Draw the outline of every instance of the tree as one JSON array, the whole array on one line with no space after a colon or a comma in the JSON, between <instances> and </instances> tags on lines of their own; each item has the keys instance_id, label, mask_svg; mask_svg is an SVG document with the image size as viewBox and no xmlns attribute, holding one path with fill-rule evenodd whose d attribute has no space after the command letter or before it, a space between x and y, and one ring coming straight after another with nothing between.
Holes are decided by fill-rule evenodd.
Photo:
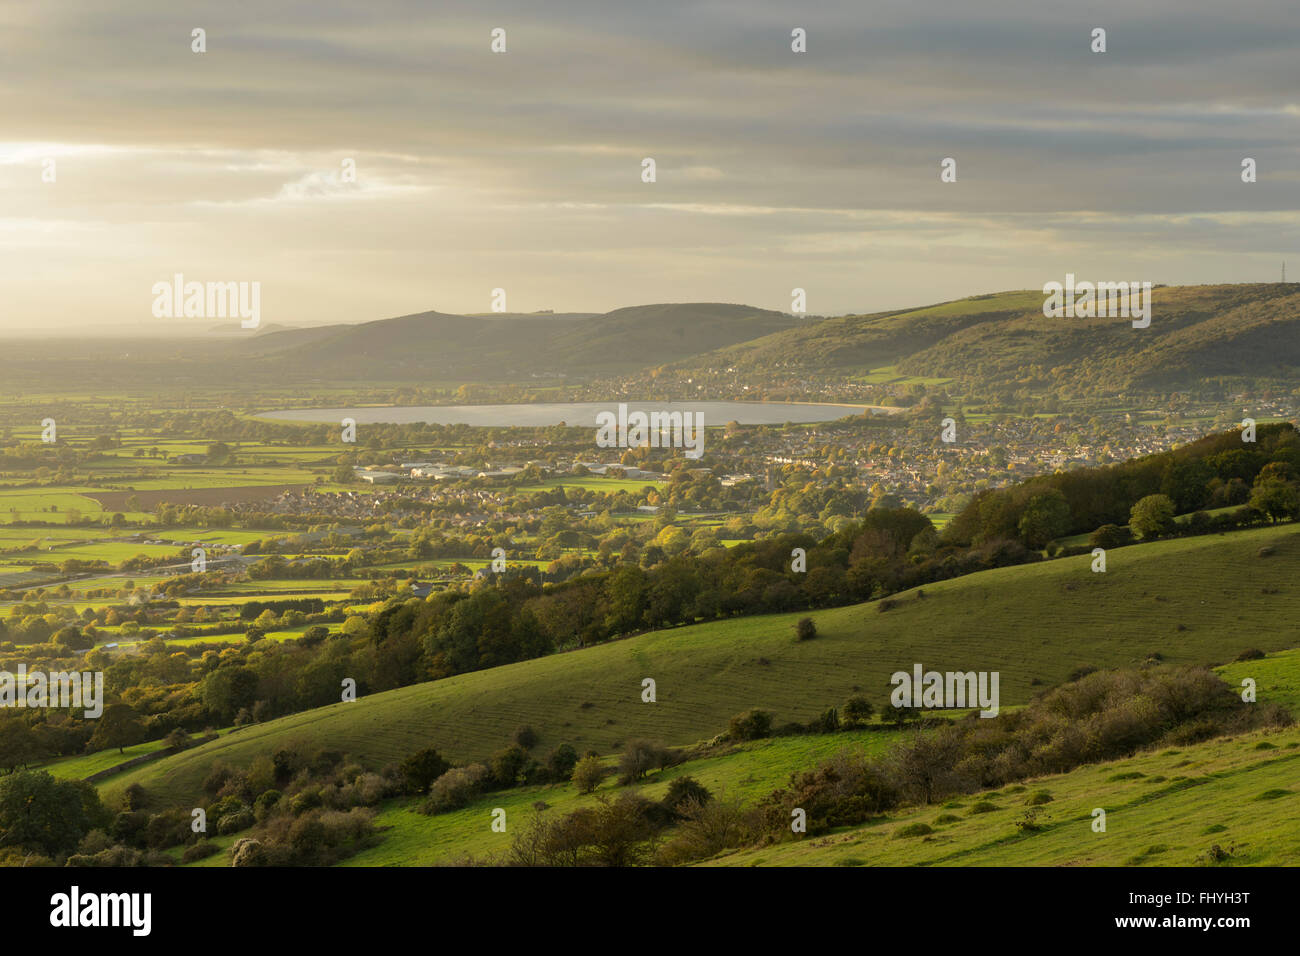
<instances>
[{"instance_id":1,"label":"tree","mask_svg":"<svg viewBox=\"0 0 1300 956\"><path fill-rule=\"evenodd\" d=\"M496 753L492 761L491 770L496 783L500 788L510 788L516 785L520 776L528 762L527 752L517 744Z\"/></svg>"},{"instance_id":2,"label":"tree","mask_svg":"<svg viewBox=\"0 0 1300 956\"><path fill-rule=\"evenodd\" d=\"M849 724L856 724L869 721L874 713L874 707L866 697L856 696L850 698L843 707L843 716Z\"/></svg>"},{"instance_id":3,"label":"tree","mask_svg":"<svg viewBox=\"0 0 1300 956\"><path fill-rule=\"evenodd\" d=\"M959 736L948 729L929 734L919 732L911 742L894 750L889 759L894 778L907 796L926 804L953 789L959 789L963 781L958 771L954 769L961 759L963 750Z\"/></svg>"},{"instance_id":4,"label":"tree","mask_svg":"<svg viewBox=\"0 0 1300 956\"><path fill-rule=\"evenodd\" d=\"M572 778L575 767L578 761L577 753L571 745L566 743L559 746L551 753L547 761L547 766L553 779L558 781Z\"/></svg>"},{"instance_id":5,"label":"tree","mask_svg":"<svg viewBox=\"0 0 1300 956\"><path fill-rule=\"evenodd\" d=\"M1273 525L1280 519L1294 517L1300 510L1300 495L1295 484L1275 477L1264 478L1261 473L1261 480L1256 481L1250 499L1250 506L1267 515Z\"/></svg>"},{"instance_id":6,"label":"tree","mask_svg":"<svg viewBox=\"0 0 1300 956\"><path fill-rule=\"evenodd\" d=\"M240 709L251 706L254 701L258 683L257 673L241 664L227 664L206 675L199 686L199 692L204 704L223 724L230 723ZM332 671L326 679L330 685L330 695L336 702L339 685ZM316 671L313 667L308 667L300 680L305 679ZM313 662L328 670L329 661Z\"/></svg>"},{"instance_id":7,"label":"tree","mask_svg":"<svg viewBox=\"0 0 1300 956\"><path fill-rule=\"evenodd\" d=\"M1070 529L1070 507L1065 495L1057 489L1050 489L1031 498L1022 513L1018 523L1018 529L1023 540L1028 547L1038 549L1045 547L1049 542L1066 534Z\"/></svg>"},{"instance_id":8,"label":"tree","mask_svg":"<svg viewBox=\"0 0 1300 956\"><path fill-rule=\"evenodd\" d=\"M110 704L97 720L95 730L89 741L89 748L93 750L108 749L116 746L121 754L125 747L144 741L144 729L134 709L125 703Z\"/></svg>"},{"instance_id":9,"label":"tree","mask_svg":"<svg viewBox=\"0 0 1300 956\"><path fill-rule=\"evenodd\" d=\"M1154 538L1171 531L1174 525L1174 503L1166 494L1147 495L1132 506L1130 514L1130 528L1143 539Z\"/></svg>"},{"instance_id":10,"label":"tree","mask_svg":"<svg viewBox=\"0 0 1300 956\"><path fill-rule=\"evenodd\" d=\"M94 824L107 822L105 813L92 786L79 781L62 781L43 771L22 771L0 778L0 846L16 846L39 851L53 858L72 852Z\"/></svg>"},{"instance_id":11,"label":"tree","mask_svg":"<svg viewBox=\"0 0 1300 956\"><path fill-rule=\"evenodd\" d=\"M88 649L94 646L94 638L85 634L78 628L74 626L68 626L57 631L54 636L54 642L73 650L81 650Z\"/></svg>"},{"instance_id":12,"label":"tree","mask_svg":"<svg viewBox=\"0 0 1300 956\"><path fill-rule=\"evenodd\" d=\"M4 721L0 726L0 766L9 772L20 766L24 766L40 758L41 750L37 736L24 721L15 718Z\"/></svg>"},{"instance_id":13,"label":"tree","mask_svg":"<svg viewBox=\"0 0 1300 956\"><path fill-rule=\"evenodd\" d=\"M572 773L571 780L577 787L580 793L585 794L593 792L600 783L605 775L605 770L599 757L592 755L588 755L577 761Z\"/></svg>"}]
</instances>

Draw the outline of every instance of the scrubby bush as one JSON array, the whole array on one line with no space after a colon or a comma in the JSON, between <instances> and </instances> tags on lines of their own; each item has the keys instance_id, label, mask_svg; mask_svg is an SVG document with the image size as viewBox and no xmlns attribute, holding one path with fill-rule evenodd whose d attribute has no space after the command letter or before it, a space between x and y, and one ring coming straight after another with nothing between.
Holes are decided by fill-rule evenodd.
<instances>
[{"instance_id":1,"label":"scrubby bush","mask_svg":"<svg viewBox=\"0 0 1300 956\"><path fill-rule=\"evenodd\" d=\"M280 791L272 789L264 792L256 798L253 808L255 818L260 821L264 819L277 809L283 797Z\"/></svg>"},{"instance_id":2,"label":"scrubby bush","mask_svg":"<svg viewBox=\"0 0 1300 956\"><path fill-rule=\"evenodd\" d=\"M426 813L438 813L461 808L467 805L482 793L492 778L492 772L483 764L474 764L464 767L454 768L446 772L431 785L428 798L420 808Z\"/></svg>"},{"instance_id":3,"label":"scrubby bush","mask_svg":"<svg viewBox=\"0 0 1300 956\"><path fill-rule=\"evenodd\" d=\"M789 833L792 809L802 808L807 815L808 834L820 833L831 827L862 823L896 806L900 798L883 765L860 754L843 752L815 769L794 774L789 785L776 791L762 803L768 831L784 835Z\"/></svg>"},{"instance_id":4,"label":"scrubby bush","mask_svg":"<svg viewBox=\"0 0 1300 956\"><path fill-rule=\"evenodd\" d=\"M817 629L814 621L809 617L805 617L798 620L794 626L795 632L796 640L800 642L814 639L817 635Z\"/></svg>"},{"instance_id":5,"label":"scrubby bush","mask_svg":"<svg viewBox=\"0 0 1300 956\"><path fill-rule=\"evenodd\" d=\"M165 856L155 860L148 854L137 849L120 845L115 845L92 854L78 853L68 857L66 865L73 867L132 867L164 864L169 862Z\"/></svg>"},{"instance_id":6,"label":"scrubby bush","mask_svg":"<svg viewBox=\"0 0 1300 956\"><path fill-rule=\"evenodd\" d=\"M253 838L242 838L234 843L231 848L231 863L232 867L262 866L267 865L268 861L266 852L261 841Z\"/></svg>"},{"instance_id":7,"label":"scrubby bush","mask_svg":"<svg viewBox=\"0 0 1300 956\"><path fill-rule=\"evenodd\" d=\"M753 708L734 716L729 721L728 734L733 740L744 741L761 739L769 736L773 719L771 713L757 708Z\"/></svg>"},{"instance_id":8,"label":"scrubby bush","mask_svg":"<svg viewBox=\"0 0 1300 956\"><path fill-rule=\"evenodd\" d=\"M221 848L218 844L210 842L202 842L186 847L182 854L181 862L186 864L207 858L219 852Z\"/></svg>"},{"instance_id":9,"label":"scrubby bush","mask_svg":"<svg viewBox=\"0 0 1300 956\"><path fill-rule=\"evenodd\" d=\"M680 821L673 832L671 840L660 848L656 856L656 862L662 865L677 865L714 856L724 850L753 843L761 836L763 827L763 811L758 808L745 808L737 801L710 800L702 802L690 798L676 810Z\"/></svg>"},{"instance_id":10,"label":"scrubby bush","mask_svg":"<svg viewBox=\"0 0 1300 956\"><path fill-rule=\"evenodd\" d=\"M620 785L627 785L642 779L651 769L662 769L673 764L675 757L674 753L659 743L644 739L636 739L628 743L619 761Z\"/></svg>"},{"instance_id":11,"label":"scrubby bush","mask_svg":"<svg viewBox=\"0 0 1300 956\"><path fill-rule=\"evenodd\" d=\"M217 826L217 832L221 835L227 835L239 832L252 826L256 821L254 814L251 810L243 809L223 816Z\"/></svg>"},{"instance_id":12,"label":"scrubby bush","mask_svg":"<svg viewBox=\"0 0 1300 956\"><path fill-rule=\"evenodd\" d=\"M707 804L712 798L710 791L703 785L689 776L683 776L675 779L670 783L668 790L662 802L666 808L676 813L689 801L702 805Z\"/></svg>"},{"instance_id":13,"label":"scrubby bush","mask_svg":"<svg viewBox=\"0 0 1300 956\"><path fill-rule=\"evenodd\" d=\"M621 867L647 863L652 859L662 822L657 815L660 806L632 792L622 792L617 798L599 797L595 806L582 808L564 816L554 818L540 812L516 832L508 858L509 864L520 866L578 866L589 865Z\"/></svg>"},{"instance_id":14,"label":"scrubby bush","mask_svg":"<svg viewBox=\"0 0 1300 956\"><path fill-rule=\"evenodd\" d=\"M170 808L150 817L143 834L143 838L147 847L154 849L163 849L180 845L189 841L193 834L191 812L182 808ZM209 827L213 823L209 817Z\"/></svg>"}]
</instances>

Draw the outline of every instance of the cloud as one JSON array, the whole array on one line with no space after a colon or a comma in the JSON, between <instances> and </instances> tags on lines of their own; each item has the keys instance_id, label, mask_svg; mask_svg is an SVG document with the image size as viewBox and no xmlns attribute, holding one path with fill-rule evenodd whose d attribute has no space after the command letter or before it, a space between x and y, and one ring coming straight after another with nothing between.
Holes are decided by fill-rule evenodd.
<instances>
[{"instance_id":1,"label":"cloud","mask_svg":"<svg viewBox=\"0 0 1300 956\"><path fill-rule=\"evenodd\" d=\"M652 300L758 296L767 279L795 270L825 311L856 311L1003 287L1036 287L1068 257L1080 273L1129 258L1159 257L1162 282L1249 279L1296 243L1300 142L1295 91L1300 30L1292 0L1095 2L1082 9L1025 0L875 4L830 0L808 7L758 0L612 5L594 0L504 1L489 9L393 1L294 0L256 8L177 0L161 16L155 1L0 6L0 105L8 141L0 144L0 199L6 211L6 286L52 321L87 306L70 291L26 284L50 264L45 242L24 261L22 234L67 236L56 265L107 288L126 288L118 248L164 273L207 265L283 283L290 321L371 318L387 309L419 311L434 295L445 308L483 309L484 288L507 284L546 307L594 310ZM97 301L106 315L135 309L131 292ZM1108 53L1091 54L1088 35L1095 25L1108 29ZM506 28L509 53L490 53L489 29ZM1240 183L1241 157L1257 159L1260 182ZM958 182L940 184L938 161L957 158ZM40 162L58 158L58 184L41 184ZM209 53L190 52L192 27L207 29ZM790 52L791 27L807 29L808 53ZM640 182L641 157L657 159L658 182ZM341 161L357 160L357 182L342 180Z\"/></svg>"}]
</instances>

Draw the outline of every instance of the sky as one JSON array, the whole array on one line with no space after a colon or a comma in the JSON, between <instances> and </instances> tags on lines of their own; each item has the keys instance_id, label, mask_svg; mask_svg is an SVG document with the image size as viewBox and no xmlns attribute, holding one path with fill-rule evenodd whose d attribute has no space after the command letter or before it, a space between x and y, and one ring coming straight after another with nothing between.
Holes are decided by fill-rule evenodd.
<instances>
[{"instance_id":1,"label":"sky","mask_svg":"<svg viewBox=\"0 0 1300 956\"><path fill-rule=\"evenodd\" d=\"M1068 271L1084 279L1179 284L1276 281L1284 258L1300 280L1300 23L1294 0L1094 2L874 2L622 2L365 2L6 0L0 4L0 331L10 334L91 326L106 333L141 322L161 329L196 320L151 315L157 281L260 282L262 323L356 322L423 311L488 312L500 288L508 311L598 311L653 302L720 301L790 311L793 288L804 288L809 314L872 312L1063 280ZM1106 29L1106 53L1091 52L1093 28ZM1257 182L1242 183L1242 159L1256 160ZM940 181L943 159L956 160L956 182ZM806 30L806 53L791 50L793 29ZM193 52L195 28L205 30L206 53ZM655 182L643 182L643 159L655 160ZM490 49L496 28L504 30L505 53Z\"/></svg>"}]
</instances>

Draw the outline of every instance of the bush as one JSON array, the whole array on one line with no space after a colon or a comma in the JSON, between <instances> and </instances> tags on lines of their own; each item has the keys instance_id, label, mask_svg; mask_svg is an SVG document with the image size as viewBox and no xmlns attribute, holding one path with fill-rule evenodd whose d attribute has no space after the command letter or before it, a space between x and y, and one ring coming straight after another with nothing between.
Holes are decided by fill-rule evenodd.
<instances>
[{"instance_id":1,"label":"bush","mask_svg":"<svg viewBox=\"0 0 1300 956\"><path fill-rule=\"evenodd\" d=\"M539 738L537 733L530 725L523 725L516 729L513 736L514 743L525 750L531 750L537 743Z\"/></svg>"},{"instance_id":2,"label":"bush","mask_svg":"<svg viewBox=\"0 0 1300 956\"><path fill-rule=\"evenodd\" d=\"M137 849L116 845L91 854L80 853L69 856L65 865L75 867L129 867L154 865L146 854Z\"/></svg>"},{"instance_id":3,"label":"bush","mask_svg":"<svg viewBox=\"0 0 1300 956\"><path fill-rule=\"evenodd\" d=\"M805 641L813 639L817 636L817 630L814 622L810 617L805 617L798 620L794 626L797 641Z\"/></svg>"},{"instance_id":4,"label":"bush","mask_svg":"<svg viewBox=\"0 0 1300 956\"><path fill-rule=\"evenodd\" d=\"M273 812L281 802L282 796L281 792L271 788L259 795L254 802L253 810L256 820L263 820Z\"/></svg>"},{"instance_id":5,"label":"bush","mask_svg":"<svg viewBox=\"0 0 1300 956\"><path fill-rule=\"evenodd\" d=\"M772 835L788 835L792 809L805 809L809 835L834 827L862 823L897 805L899 797L883 766L859 753L844 751L814 770L794 774L788 786L773 793L762 804L768 830Z\"/></svg>"},{"instance_id":6,"label":"bush","mask_svg":"<svg viewBox=\"0 0 1300 956\"><path fill-rule=\"evenodd\" d=\"M1096 529L1089 537L1090 548L1100 548L1108 550L1125 546L1133 542L1133 536L1130 530L1126 527L1113 524L1105 524Z\"/></svg>"},{"instance_id":7,"label":"bush","mask_svg":"<svg viewBox=\"0 0 1300 956\"><path fill-rule=\"evenodd\" d=\"M191 812L182 808L170 808L150 817L143 834L144 841L149 848L162 849L183 844L189 841L193 834Z\"/></svg>"},{"instance_id":8,"label":"bush","mask_svg":"<svg viewBox=\"0 0 1300 956\"><path fill-rule=\"evenodd\" d=\"M263 866L268 864L267 853L261 841L251 838L243 838L236 841L231 848L231 863L232 867L257 866Z\"/></svg>"},{"instance_id":9,"label":"bush","mask_svg":"<svg viewBox=\"0 0 1300 956\"><path fill-rule=\"evenodd\" d=\"M251 810L244 809L222 816L217 826L218 835L227 835L239 832L250 827L256 822L254 814Z\"/></svg>"},{"instance_id":10,"label":"bush","mask_svg":"<svg viewBox=\"0 0 1300 956\"><path fill-rule=\"evenodd\" d=\"M132 783L123 791L122 808L127 811L134 811L142 809L147 805L147 795L145 790L139 783Z\"/></svg>"},{"instance_id":11,"label":"bush","mask_svg":"<svg viewBox=\"0 0 1300 956\"><path fill-rule=\"evenodd\" d=\"M767 737L770 733L772 721L772 713L754 708L731 717L727 734L734 740L744 741L761 739Z\"/></svg>"},{"instance_id":12,"label":"bush","mask_svg":"<svg viewBox=\"0 0 1300 956\"><path fill-rule=\"evenodd\" d=\"M928 835L934 832L931 826L924 823L914 823L905 826L895 831L893 835L896 838L905 838Z\"/></svg>"},{"instance_id":13,"label":"bush","mask_svg":"<svg viewBox=\"0 0 1300 956\"><path fill-rule=\"evenodd\" d=\"M289 810L292 815L297 816L321 806L323 801L320 787L312 786L304 789L292 797L289 802Z\"/></svg>"},{"instance_id":14,"label":"bush","mask_svg":"<svg viewBox=\"0 0 1300 956\"><path fill-rule=\"evenodd\" d=\"M689 776L683 776L672 781L662 802L666 808L677 814L689 800L701 806L708 803L712 798L710 791L703 785Z\"/></svg>"},{"instance_id":15,"label":"bush","mask_svg":"<svg viewBox=\"0 0 1300 956\"><path fill-rule=\"evenodd\" d=\"M687 800L678 811L680 821L674 832L673 839L658 852L655 862L661 865L677 865L695 860L709 858L726 849L755 843L762 834L762 811L758 808L746 809L737 802L713 800L702 803L694 800Z\"/></svg>"},{"instance_id":16,"label":"bush","mask_svg":"<svg viewBox=\"0 0 1300 956\"><path fill-rule=\"evenodd\" d=\"M673 753L661 744L643 739L630 741L619 761L620 784L627 785L642 779L651 769L663 769L673 762Z\"/></svg>"},{"instance_id":17,"label":"bush","mask_svg":"<svg viewBox=\"0 0 1300 956\"><path fill-rule=\"evenodd\" d=\"M202 842L187 847L182 854L181 858L181 862L186 864L207 858L219 852L221 848L218 844L210 842Z\"/></svg>"},{"instance_id":18,"label":"bush","mask_svg":"<svg viewBox=\"0 0 1300 956\"><path fill-rule=\"evenodd\" d=\"M654 851L654 844L659 827L655 818L660 806L634 793L624 792L615 799L599 797L594 807L585 807L557 819L540 812L517 831L507 858L509 864L517 866L628 866L649 862Z\"/></svg>"},{"instance_id":19,"label":"bush","mask_svg":"<svg viewBox=\"0 0 1300 956\"><path fill-rule=\"evenodd\" d=\"M836 708L831 707L808 725L809 732L818 733L833 733L839 730L840 726L840 722Z\"/></svg>"},{"instance_id":20,"label":"bush","mask_svg":"<svg viewBox=\"0 0 1300 956\"><path fill-rule=\"evenodd\" d=\"M428 798L421 809L427 813L436 813L463 807L467 805L480 794L491 779L492 774L484 764L473 764L468 766L449 770L431 785Z\"/></svg>"}]
</instances>

